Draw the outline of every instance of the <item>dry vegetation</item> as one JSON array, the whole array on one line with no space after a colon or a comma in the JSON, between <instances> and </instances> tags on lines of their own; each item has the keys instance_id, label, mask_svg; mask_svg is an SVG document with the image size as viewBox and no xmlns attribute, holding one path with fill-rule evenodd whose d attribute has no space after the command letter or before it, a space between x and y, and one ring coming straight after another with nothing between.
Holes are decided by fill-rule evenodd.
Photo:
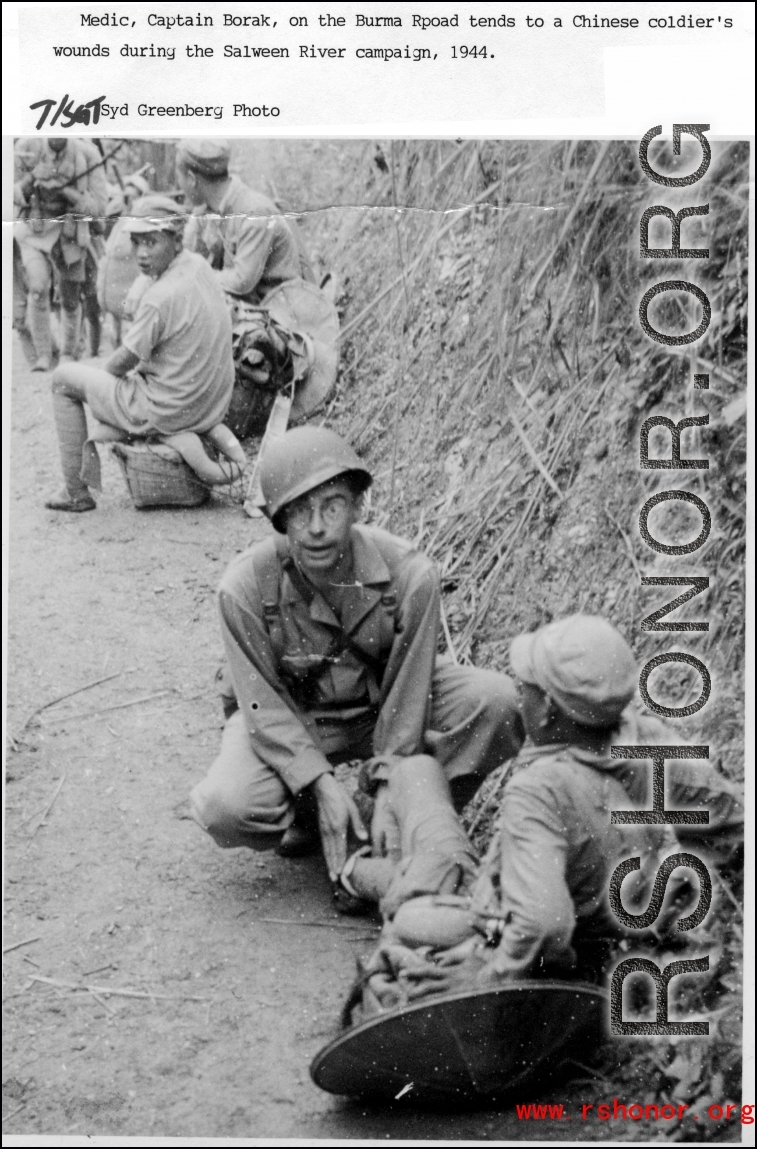
<instances>
[{"instance_id":1,"label":"dry vegetation","mask_svg":"<svg viewBox=\"0 0 757 1149\"><path fill-rule=\"evenodd\" d=\"M297 211L320 268L338 275L342 316L342 367L337 391L324 414L327 421L350 438L376 472L371 519L409 538L433 556L442 571L447 641L458 659L506 670L508 642L515 634L576 610L605 614L628 636L640 660L673 648L691 650L708 665L715 688L702 713L679 724L673 737L710 744L714 765L735 780L743 779L743 648L745 514L748 144L715 145L708 175L693 188L672 194L643 177L634 142L312 141L248 145L239 151L241 170ZM718 877L713 908L690 951L711 953L711 972L679 990L679 1003L710 1016L710 1038L627 1042L600 1051L590 1075L599 1093L650 1100L668 1098L698 1106L740 1098L740 1023L741 883L737 865ZM667 349L644 336L637 318L638 298L648 284L670 277L690 279L704 287L714 308L711 327L695 348ZM638 509L655 490L685 488L703 497L713 512L713 529L705 546L685 560L656 555L638 536ZM710 259L679 264L638 259L638 222L644 207L659 201L674 207L710 202L709 218L686 220L683 243L710 247ZM652 635L640 630L640 620L663 602L666 590L641 588L640 574L709 574L712 586L683 616L710 621L708 634ZM709 428L685 433L683 456L709 456L710 471L639 470L638 427L651 414L680 417L708 412ZM699 676L657 671L653 689L660 700L679 707L699 696ZM495 777L470 813L479 845L490 834L497 798ZM680 506L654 520L657 537L691 537L700 529ZM697 322L676 301L656 304L655 321L672 331L690 330ZM701 1125L686 1139L730 1137L721 1127ZM693 391L693 374L710 371L710 392ZM669 244L668 226L651 234L652 246ZM699 152L694 144L679 160L690 171ZM663 168L664 155L652 147L651 162ZM670 450L662 436L654 453ZM681 1126L664 1136L683 1139Z\"/></svg>"},{"instance_id":2,"label":"dry vegetation","mask_svg":"<svg viewBox=\"0 0 757 1149\"><path fill-rule=\"evenodd\" d=\"M576 610L606 614L628 636L640 660L670 649L689 649L707 664L714 682L712 699L700 714L681 723L673 736L710 744L714 764L734 780L743 779L743 643L745 523L748 147L740 144L716 147L710 172L696 187L672 194L651 184L641 173L635 144L620 142L431 141L350 145L328 142L302 145L307 160L296 170L288 153L289 199L328 209L303 220L324 267L336 270L342 286L343 350L340 386L326 417L355 443L377 472L372 519L416 540L441 566L449 644L458 658L504 669L511 636ZM701 1110L714 1101L740 1100L741 880L734 866L717 878L714 907L689 950L711 953L711 972L678 991L678 1004L710 1017L710 1038L627 1042L601 1051L591 1072L598 1094L684 1101ZM694 348L668 349L642 335L637 302L646 285L674 275L704 286L714 310L709 332ZM639 537L637 512L651 493L675 486L704 498L713 513L713 533L696 555L683 560L653 553ZM710 258L679 265L638 259L638 221L645 206L710 203L709 218L686 220L685 246L710 246ZM710 620L709 633L680 636L645 634L639 622L662 602L664 591L641 588L640 574L709 573L712 588L684 617ZM708 412L710 426L687 434L684 456L711 458L709 471L640 471L637 428L651 414L679 417ZM679 707L699 696L698 676L657 673L653 687L659 700ZM496 814L496 777L469 813L482 845ZM678 511L654 520L657 537L691 538L699 526ZM669 331L689 330L697 323L674 301L652 314ZM710 392L693 391L693 373L710 371ZM699 1125L700 1138L724 1136L723 1127ZM651 245L666 245L670 233L652 228ZM340 170L336 201L328 180ZM696 146L679 161L690 169Z\"/></svg>"}]
</instances>

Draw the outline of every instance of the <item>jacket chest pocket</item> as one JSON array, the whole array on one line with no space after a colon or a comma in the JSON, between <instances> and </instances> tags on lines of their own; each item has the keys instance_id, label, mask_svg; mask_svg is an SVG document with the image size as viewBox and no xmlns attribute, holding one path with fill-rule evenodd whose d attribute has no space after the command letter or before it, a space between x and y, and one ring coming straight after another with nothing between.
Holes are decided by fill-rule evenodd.
<instances>
[{"instance_id":1,"label":"jacket chest pocket","mask_svg":"<svg viewBox=\"0 0 757 1149\"><path fill-rule=\"evenodd\" d=\"M331 662L330 653L332 646L331 636L328 632L312 631L301 628L294 617L288 616L282 612L282 647L278 659L281 673L285 677L302 681L312 678L318 674Z\"/></svg>"},{"instance_id":2,"label":"jacket chest pocket","mask_svg":"<svg viewBox=\"0 0 757 1149\"><path fill-rule=\"evenodd\" d=\"M313 677L320 673L332 660L326 655L321 655L313 653L305 654L298 652L285 652L281 659L281 671L283 676L303 681Z\"/></svg>"}]
</instances>

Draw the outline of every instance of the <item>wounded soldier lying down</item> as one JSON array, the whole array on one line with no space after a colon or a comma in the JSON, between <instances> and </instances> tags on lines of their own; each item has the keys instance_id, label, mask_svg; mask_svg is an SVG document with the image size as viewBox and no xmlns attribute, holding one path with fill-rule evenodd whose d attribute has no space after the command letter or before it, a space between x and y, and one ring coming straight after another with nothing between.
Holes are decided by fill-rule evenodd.
<instances>
[{"instance_id":1,"label":"wounded soldier lying down","mask_svg":"<svg viewBox=\"0 0 757 1149\"><path fill-rule=\"evenodd\" d=\"M621 895L627 912L641 914L647 907L652 882L662 859L684 847L726 858L738 840L741 810L731 786L704 762L674 760L665 763L669 808L709 809L709 825L677 827L678 840L667 825L612 825L611 811L649 808L649 761L612 759L610 745L659 745L673 741L660 722L629 707L638 675L630 648L618 632L602 618L576 615L514 639L510 664L520 684L522 716L530 741L509 769L494 839L475 877L470 867L457 867L458 889L442 896L413 896L413 888L423 889L424 868L444 865L441 859L425 855L413 823L424 824L430 779L413 803L401 765L385 767L384 820L396 809L395 851L404 831L407 843L415 832L415 852L387 869L388 860L355 856L346 867L346 879L356 894L368 895L378 876L382 882L385 925L378 948L362 972L356 994L365 1014L406 1004L432 993L492 987L508 979L538 976L575 977L598 981L619 939L619 923L610 910L607 891L610 877L621 860L640 857L641 870L625 879ZM452 821L447 816L447 840L453 841ZM435 764L429 759L427 773L434 775ZM457 858L465 851L457 841Z\"/></svg>"}]
</instances>

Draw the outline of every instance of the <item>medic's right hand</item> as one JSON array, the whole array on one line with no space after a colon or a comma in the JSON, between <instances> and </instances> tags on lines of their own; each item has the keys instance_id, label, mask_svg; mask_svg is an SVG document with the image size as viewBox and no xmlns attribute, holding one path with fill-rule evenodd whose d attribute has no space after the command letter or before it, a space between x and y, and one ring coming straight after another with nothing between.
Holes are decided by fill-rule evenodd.
<instances>
[{"instance_id":1,"label":"medic's right hand","mask_svg":"<svg viewBox=\"0 0 757 1149\"><path fill-rule=\"evenodd\" d=\"M348 835L350 828L358 839L365 843L369 838L355 803L331 773L323 773L311 784L317 803L319 827L323 852L330 880L335 883L346 862L348 853Z\"/></svg>"}]
</instances>

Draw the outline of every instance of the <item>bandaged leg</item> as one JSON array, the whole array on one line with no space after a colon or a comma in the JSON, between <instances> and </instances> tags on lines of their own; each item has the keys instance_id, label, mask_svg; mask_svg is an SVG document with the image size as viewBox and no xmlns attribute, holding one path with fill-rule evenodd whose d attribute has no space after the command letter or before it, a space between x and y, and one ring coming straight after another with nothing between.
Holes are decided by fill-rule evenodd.
<instances>
[{"instance_id":1,"label":"bandaged leg","mask_svg":"<svg viewBox=\"0 0 757 1149\"><path fill-rule=\"evenodd\" d=\"M34 345L36 360L32 369L48 371L51 367L53 346L50 322L50 292L52 280L51 264L46 254L27 243L21 242L19 246L19 252L29 294L29 324Z\"/></svg>"},{"instance_id":2,"label":"bandaged leg","mask_svg":"<svg viewBox=\"0 0 757 1149\"><path fill-rule=\"evenodd\" d=\"M98 357L100 347L102 326L100 306L97 293L97 263L91 251L86 254L86 277L82 293L84 314L86 319L89 335L89 355L94 358Z\"/></svg>"},{"instance_id":3,"label":"bandaged leg","mask_svg":"<svg viewBox=\"0 0 757 1149\"><path fill-rule=\"evenodd\" d=\"M28 295L26 279L20 257L16 255L15 243L14 245L13 274L13 329L17 332L24 355L29 365L33 367L37 360L37 356L30 329L27 325Z\"/></svg>"},{"instance_id":4,"label":"bandaged leg","mask_svg":"<svg viewBox=\"0 0 757 1149\"><path fill-rule=\"evenodd\" d=\"M96 358L99 354L102 332L102 326L101 315L98 302L96 297L90 295L85 298L86 316L89 338L89 354L92 358Z\"/></svg>"},{"instance_id":5,"label":"bandaged leg","mask_svg":"<svg viewBox=\"0 0 757 1149\"><path fill-rule=\"evenodd\" d=\"M453 808L449 788L439 764L429 756L419 755L394 761L377 769L377 773L385 775L386 781L379 786L372 828L373 857L355 857L347 875L348 882L358 896L380 903L385 918L391 918L403 902L418 895L432 893L457 893L475 869L475 858L464 830Z\"/></svg>"},{"instance_id":6,"label":"bandaged leg","mask_svg":"<svg viewBox=\"0 0 757 1149\"><path fill-rule=\"evenodd\" d=\"M53 373L53 411L58 439L64 487L60 494L48 502L52 509L75 509L95 506L88 488L81 476L84 446L87 439L87 425L83 402L85 395L84 388L76 383L69 368L60 367Z\"/></svg>"},{"instance_id":7,"label":"bandaged leg","mask_svg":"<svg viewBox=\"0 0 757 1149\"><path fill-rule=\"evenodd\" d=\"M31 289L29 300L29 324L36 357L34 370L49 370L52 362L52 344L49 290L49 281L43 289Z\"/></svg>"},{"instance_id":8,"label":"bandaged leg","mask_svg":"<svg viewBox=\"0 0 757 1149\"><path fill-rule=\"evenodd\" d=\"M61 322L63 339L60 359L60 363L70 362L78 358L82 307L78 302L74 308L68 309L64 305L61 309Z\"/></svg>"}]
</instances>

